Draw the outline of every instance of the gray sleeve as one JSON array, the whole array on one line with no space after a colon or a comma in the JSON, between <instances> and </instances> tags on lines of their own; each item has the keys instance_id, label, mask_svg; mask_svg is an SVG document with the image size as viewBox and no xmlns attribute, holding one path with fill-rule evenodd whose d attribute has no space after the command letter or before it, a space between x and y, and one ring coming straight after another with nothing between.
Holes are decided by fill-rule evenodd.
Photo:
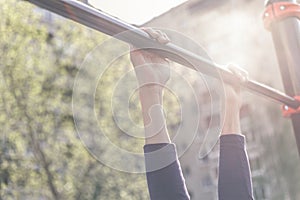
<instances>
[{"instance_id":1,"label":"gray sleeve","mask_svg":"<svg viewBox=\"0 0 300 200\"><path fill-rule=\"evenodd\" d=\"M233 135L224 135L220 137L220 148L219 169L218 192L219 200L253 200L252 187L251 175L248 158L245 146L245 140L244 136L231 134Z\"/></svg>"},{"instance_id":2,"label":"gray sleeve","mask_svg":"<svg viewBox=\"0 0 300 200\"><path fill-rule=\"evenodd\" d=\"M163 144L149 144L144 146L145 159L146 167L147 172L146 172L148 187L150 195L151 200L189 200L190 198L186 187L185 182L179 162L177 156L176 149L174 144L169 144L165 143Z\"/></svg>"}]
</instances>

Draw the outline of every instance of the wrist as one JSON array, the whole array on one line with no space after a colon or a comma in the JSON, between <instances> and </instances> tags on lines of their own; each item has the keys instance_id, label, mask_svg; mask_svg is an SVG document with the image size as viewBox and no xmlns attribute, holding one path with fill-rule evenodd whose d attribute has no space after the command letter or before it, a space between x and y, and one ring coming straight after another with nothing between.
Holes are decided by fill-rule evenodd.
<instances>
[{"instance_id":1,"label":"wrist","mask_svg":"<svg viewBox=\"0 0 300 200\"><path fill-rule=\"evenodd\" d=\"M228 123L224 124L224 125L221 131L221 135L225 135L234 134L241 135L241 133L240 124L238 123Z\"/></svg>"},{"instance_id":2,"label":"wrist","mask_svg":"<svg viewBox=\"0 0 300 200\"><path fill-rule=\"evenodd\" d=\"M221 135L228 134L240 134L241 132L240 120L239 111L237 110L226 110L223 114L223 118L221 126L222 127L221 131Z\"/></svg>"},{"instance_id":3,"label":"wrist","mask_svg":"<svg viewBox=\"0 0 300 200\"><path fill-rule=\"evenodd\" d=\"M162 105L162 98L163 92L162 94L162 89L160 89L156 87L150 87L146 86L148 87L143 87L139 88L139 92L140 100L142 108L142 112L145 113L147 113L150 108L155 105Z\"/></svg>"},{"instance_id":4,"label":"wrist","mask_svg":"<svg viewBox=\"0 0 300 200\"><path fill-rule=\"evenodd\" d=\"M224 109L227 110L239 111L241 106L239 101L234 101L226 100L224 104Z\"/></svg>"},{"instance_id":5,"label":"wrist","mask_svg":"<svg viewBox=\"0 0 300 200\"><path fill-rule=\"evenodd\" d=\"M143 86L138 89L140 94L143 95L155 96L160 95L158 96L162 95L163 91L163 87L162 86L154 85L146 85L144 86Z\"/></svg>"}]
</instances>

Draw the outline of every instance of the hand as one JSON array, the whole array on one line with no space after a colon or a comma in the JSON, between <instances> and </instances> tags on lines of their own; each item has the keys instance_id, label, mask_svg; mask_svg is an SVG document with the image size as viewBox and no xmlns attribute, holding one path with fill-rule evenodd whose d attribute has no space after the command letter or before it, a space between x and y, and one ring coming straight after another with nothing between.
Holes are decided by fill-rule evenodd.
<instances>
[{"instance_id":1,"label":"hand","mask_svg":"<svg viewBox=\"0 0 300 200\"><path fill-rule=\"evenodd\" d=\"M154 54L141 49L136 49L133 47L131 47L130 57L135 69L136 74L139 84L141 88L145 87L150 88L148 87L160 89L163 88L169 79L170 75L170 68L169 63L166 59ZM154 39L158 42L162 44L166 44L170 41L166 34L162 33L161 31L157 31L150 28L142 28L150 37Z\"/></svg>"},{"instance_id":2,"label":"hand","mask_svg":"<svg viewBox=\"0 0 300 200\"><path fill-rule=\"evenodd\" d=\"M225 106L229 109L231 110L233 106L239 110L241 105L240 88L240 84L238 83L234 85L229 85L225 84L224 86L225 98ZM237 76L241 83L242 82L248 80L248 72L238 67L233 64L229 64L228 66L227 64L227 69L235 75Z\"/></svg>"},{"instance_id":3,"label":"hand","mask_svg":"<svg viewBox=\"0 0 300 200\"><path fill-rule=\"evenodd\" d=\"M139 93L145 130L145 144L167 143L171 142L167 129L165 117L163 112L162 99L162 90L169 79L170 75L170 68L169 63L166 59L159 56L155 54L150 53L145 50L136 49L132 46L130 55L136 74L139 84ZM160 31L156 31L150 28L144 28L143 30L153 39L162 44L165 44L169 42L168 36Z\"/></svg>"},{"instance_id":4,"label":"hand","mask_svg":"<svg viewBox=\"0 0 300 200\"><path fill-rule=\"evenodd\" d=\"M238 82L236 85L224 85L224 93L225 97L222 108L223 109L221 115L221 125L222 129L221 133L222 135L227 134L240 134L241 132L239 114L242 102L241 101L240 90L240 86ZM227 69L237 76L240 80L242 82L248 80L248 73L242 69L231 64L227 66Z\"/></svg>"}]
</instances>

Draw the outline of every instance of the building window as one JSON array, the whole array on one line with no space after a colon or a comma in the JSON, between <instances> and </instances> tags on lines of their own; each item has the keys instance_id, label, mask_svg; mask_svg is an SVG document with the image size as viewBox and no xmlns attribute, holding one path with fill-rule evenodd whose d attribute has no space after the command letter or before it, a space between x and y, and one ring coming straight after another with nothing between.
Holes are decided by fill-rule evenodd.
<instances>
[{"instance_id":1,"label":"building window","mask_svg":"<svg viewBox=\"0 0 300 200\"><path fill-rule=\"evenodd\" d=\"M259 158L257 157L258 158L250 159L250 163L251 169L254 171L262 169L261 168L261 166Z\"/></svg>"},{"instance_id":2,"label":"building window","mask_svg":"<svg viewBox=\"0 0 300 200\"><path fill-rule=\"evenodd\" d=\"M188 192L191 199L193 198L193 191L192 193L189 189Z\"/></svg>"},{"instance_id":3,"label":"building window","mask_svg":"<svg viewBox=\"0 0 300 200\"><path fill-rule=\"evenodd\" d=\"M255 137L255 132L254 134L252 130L243 130L243 132L247 139L247 142L255 142L256 138Z\"/></svg>"},{"instance_id":4,"label":"building window","mask_svg":"<svg viewBox=\"0 0 300 200\"><path fill-rule=\"evenodd\" d=\"M265 190L263 186L261 185L259 186L254 187L253 191L255 199L266 199Z\"/></svg>"},{"instance_id":5,"label":"building window","mask_svg":"<svg viewBox=\"0 0 300 200\"><path fill-rule=\"evenodd\" d=\"M202 182L203 187L208 187L212 186L212 180L210 175L208 175L210 174L206 175L202 178L201 182Z\"/></svg>"},{"instance_id":6,"label":"building window","mask_svg":"<svg viewBox=\"0 0 300 200\"><path fill-rule=\"evenodd\" d=\"M190 167L188 166L186 166L183 171L183 172L185 176L189 176L190 174Z\"/></svg>"}]
</instances>

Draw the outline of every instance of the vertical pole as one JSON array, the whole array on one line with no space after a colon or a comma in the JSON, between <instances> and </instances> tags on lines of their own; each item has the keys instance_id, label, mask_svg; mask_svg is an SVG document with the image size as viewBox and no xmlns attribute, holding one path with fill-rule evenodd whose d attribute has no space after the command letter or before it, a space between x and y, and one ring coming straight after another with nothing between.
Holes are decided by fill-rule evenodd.
<instances>
[{"instance_id":1,"label":"vertical pole","mask_svg":"<svg viewBox=\"0 0 300 200\"><path fill-rule=\"evenodd\" d=\"M300 96L300 20L296 17L289 17L281 20L275 21L271 24L270 29L275 47L279 65L282 79L286 94L293 96ZM291 116L293 127L299 154L300 156L300 113L296 113ZM269 6L276 3L283 2L292 3L296 3L296 0L269 0L265 6ZM284 10L285 8L283 5L280 9Z\"/></svg>"}]
</instances>

